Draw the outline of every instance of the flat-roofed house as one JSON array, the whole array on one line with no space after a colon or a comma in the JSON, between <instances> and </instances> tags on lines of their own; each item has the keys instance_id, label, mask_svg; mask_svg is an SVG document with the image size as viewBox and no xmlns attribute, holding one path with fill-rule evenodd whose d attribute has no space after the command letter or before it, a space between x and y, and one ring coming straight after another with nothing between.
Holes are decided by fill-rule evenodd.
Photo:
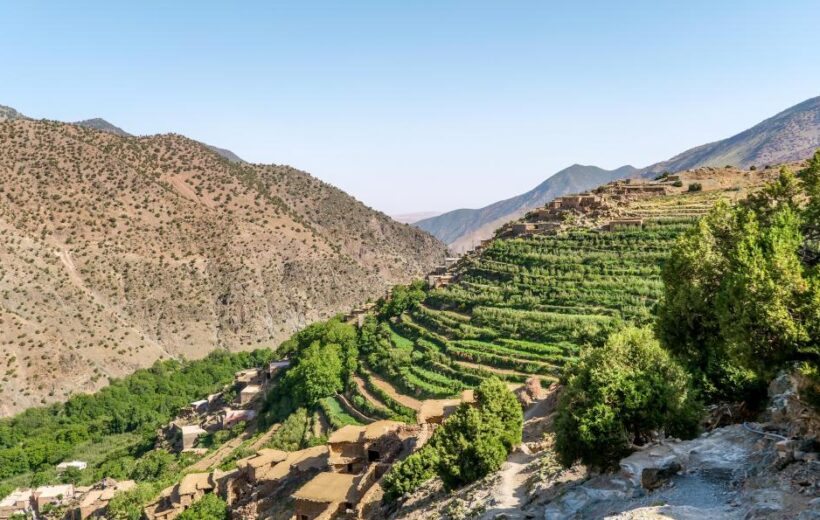
<instances>
[{"instance_id":1,"label":"flat-roofed house","mask_svg":"<svg viewBox=\"0 0 820 520\"><path fill-rule=\"evenodd\" d=\"M260 386L255 384L249 384L242 389L239 394L239 404L242 406L246 406L256 399L260 395L262 390Z\"/></svg>"},{"instance_id":2,"label":"flat-roofed house","mask_svg":"<svg viewBox=\"0 0 820 520\"><path fill-rule=\"evenodd\" d=\"M16 515L30 515L33 510L33 490L29 489L24 489L18 488L0 501L0 519L7 520Z\"/></svg>"},{"instance_id":3,"label":"flat-roofed house","mask_svg":"<svg viewBox=\"0 0 820 520\"><path fill-rule=\"evenodd\" d=\"M406 425L402 423L389 420L380 420L364 426L347 425L332 433L328 440L328 464L337 472L358 474L370 463L379 462L398 452L401 448L401 440L395 433Z\"/></svg>"},{"instance_id":4,"label":"flat-roofed house","mask_svg":"<svg viewBox=\"0 0 820 520\"><path fill-rule=\"evenodd\" d=\"M191 450L195 447L200 436L208 433L198 425L177 425L176 428L178 431L178 442L177 446L180 452Z\"/></svg>"},{"instance_id":5,"label":"flat-roofed house","mask_svg":"<svg viewBox=\"0 0 820 520\"><path fill-rule=\"evenodd\" d=\"M35 511L40 513L46 505L50 504L55 506L62 505L64 502L73 498L75 493L74 486L70 484L61 485L43 486L36 489L33 494L33 500Z\"/></svg>"},{"instance_id":6,"label":"flat-roofed house","mask_svg":"<svg viewBox=\"0 0 820 520\"><path fill-rule=\"evenodd\" d=\"M67 517L71 520L84 520L90 517L103 517L110 501L119 493L131 490L136 487L136 483L131 480L118 482L112 479L105 479L104 481L86 493L82 498L74 510L69 512Z\"/></svg>"},{"instance_id":7,"label":"flat-roofed house","mask_svg":"<svg viewBox=\"0 0 820 520\"><path fill-rule=\"evenodd\" d=\"M241 385L258 385L262 383L263 375L261 369L257 368L252 368L248 369L242 370L235 373L235 382Z\"/></svg>"},{"instance_id":8,"label":"flat-roofed house","mask_svg":"<svg viewBox=\"0 0 820 520\"><path fill-rule=\"evenodd\" d=\"M352 474L324 472L318 475L298 490L293 496L295 500L295 511L294 520L330 520L341 514L352 513L358 500L357 485L360 477Z\"/></svg>"},{"instance_id":9,"label":"flat-roofed house","mask_svg":"<svg viewBox=\"0 0 820 520\"><path fill-rule=\"evenodd\" d=\"M281 370L290 366L290 361L286 359L284 360L276 361L272 361L268 364L267 377L270 380L275 374Z\"/></svg>"},{"instance_id":10,"label":"flat-roofed house","mask_svg":"<svg viewBox=\"0 0 820 520\"><path fill-rule=\"evenodd\" d=\"M461 398L451 399L437 399L424 401L417 413L417 420L418 424L441 424L450 415L456 411L460 404L465 403L473 403L475 400L473 390L466 390L462 392Z\"/></svg>"},{"instance_id":11,"label":"flat-roofed house","mask_svg":"<svg viewBox=\"0 0 820 520\"><path fill-rule=\"evenodd\" d=\"M210 493L214 490L216 486L210 473L191 473L184 476L175 490L174 502L186 509L206 494Z\"/></svg>"},{"instance_id":12,"label":"flat-roofed house","mask_svg":"<svg viewBox=\"0 0 820 520\"><path fill-rule=\"evenodd\" d=\"M363 451L361 440L365 427L356 425L346 425L332 433L328 439L328 446L329 454L328 463L335 471L345 473L359 473L364 464Z\"/></svg>"},{"instance_id":13,"label":"flat-roofed house","mask_svg":"<svg viewBox=\"0 0 820 520\"><path fill-rule=\"evenodd\" d=\"M256 410L237 410L228 408L224 410L224 415L222 418L222 428L228 428L242 421L250 421L256 417Z\"/></svg>"},{"instance_id":14,"label":"flat-roofed house","mask_svg":"<svg viewBox=\"0 0 820 520\"><path fill-rule=\"evenodd\" d=\"M289 456L288 452L280 450L264 448L258 451L256 455L236 462L241 473L244 473L251 482L256 482L261 480L262 476L278 464L286 460Z\"/></svg>"},{"instance_id":15,"label":"flat-roofed house","mask_svg":"<svg viewBox=\"0 0 820 520\"><path fill-rule=\"evenodd\" d=\"M643 223L642 219L619 219L610 221L607 225L607 229L610 231L615 231L619 229L638 229L642 228Z\"/></svg>"},{"instance_id":16,"label":"flat-roofed house","mask_svg":"<svg viewBox=\"0 0 820 520\"><path fill-rule=\"evenodd\" d=\"M56 466L57 471L60 472L64 471L70 468L76 469L80 471L87 469L87 463L83 461L74 461L68 461L62 462Z\"/></svg>"}]
</instances>

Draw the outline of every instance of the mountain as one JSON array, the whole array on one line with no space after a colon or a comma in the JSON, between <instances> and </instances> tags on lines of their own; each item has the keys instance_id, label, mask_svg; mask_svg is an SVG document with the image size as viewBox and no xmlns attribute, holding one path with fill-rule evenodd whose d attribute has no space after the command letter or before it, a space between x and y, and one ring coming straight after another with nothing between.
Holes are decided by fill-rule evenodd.
<instances>
[{"instance_id":1,"label":"mountain","mask_svg":"<svg viewBox=\"0 0 820 520\"><path fill-rule=\"evenodd\" d=\"M417 212L391 215L391 218L400 222L411 224L419 221L425 219L431 218L436 216L440 214L439 212L432 212L428 211L426 212Z\"/></svg>"},{"instance_id":2,"label":"mountain","mask_svg":"<svg viewBox=\"0 0 820 520\"><path fill-rule=\"evenodd\" d=\"M706 166L719 166L730 165L744 168L797 161L809 157L820 145L820 97L815 97L792 107L732 137L690 149L670 159L645 168L643 173L647 176L665 171L676 172Z\"/></svg>"},{"instance_id":3,"label":"mountain","mask_svg":"<svg viewBox=\"0 0 820 520\"><path fill-rule=\"evenodd\" d=\"M90 128L106 132L125 137L132 136L129 133L101 118L95 118L76 122L74 124L88 128Z\"/></svg>"},{"instance_id":4,"label":"mountain","mask_svg":"<svg viewBox=\"0 0 820 520\"><path fill-rule=\"evenodd\" d=\"M627 165L614 170L607 170L593 166L575 164L555 174L532 190L521 195L497 202L480 209L461 209L449 212L439 216L418 221L414 225L430 233L449 245L454 251L461 252L472 249L478 242L491 236L496 228L508 221L520 217L530 210L540 206L560 195L588 190L613 180L631 176L638 172L636 168Z\"/></svg>"},{"instance_id":5,"label":"mountain","mask_svg":"<svg viewBox=\"0 0 820 520\"><path fill-rule=\"evenodd\" d=\"M730 165L744 168L807 159L820 145L820 97L815 97L792 107L730 138L690 149L670 159L637 170L630 167L624 167L611 171L576 165L556 173L530 192L478 209L460 209L414 223L415 225L433 234L459 252L471 249L473 245L490 236L502 224L517 217L557 196L585 190L614 179L631 176L652 177L664 171L675 172L706 166L721 166Z\"/></svg>"},{"instance_id":6,"label":"mountain","mask_svg":"<svg viewBox=\"0 0 820 520\"><path fill-rule=\"evenodd\" d=\"M2 105L0 105L0 122L3 122L9 120L23 118L24 116L18 112L13 108Z\"/></svg>"},{"instance_id":7,"label":"mountain","mask_svg":"<svg viewBox=\"0 0 820 520\"><path fill-rule=\"evenodd\" d=\"M299 328L382 295L389 286L421 276L443 260L446 248L430 235L373 210L338 189L292 167L276 165L253 165L227 161L198 142L175 134L131 137L71 124L17 117L0 123L0 361L4 374L0 383L0 416L31 406L61 400L73 392L98 390L112 377L120 377L164 357L200 358L215 348L234 350L276 345Z\"/></svg>"}]
</instances>

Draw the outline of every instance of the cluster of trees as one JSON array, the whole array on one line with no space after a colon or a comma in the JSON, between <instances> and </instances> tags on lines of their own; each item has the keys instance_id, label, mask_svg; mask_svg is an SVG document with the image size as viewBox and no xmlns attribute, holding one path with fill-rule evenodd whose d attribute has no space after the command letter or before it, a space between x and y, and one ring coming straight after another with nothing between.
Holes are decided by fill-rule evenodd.
<instances>
[{"instance_id":1,"label":"cluster of trees","mask_svg":"<svg viewBox=\"0 0 820 520\"><path fill-rule=\"evenodd\" d=\"M385 494L388 499L395 499L413 490L437 474L447 487L451 489L474 481L500 468L513 448L521 442L523 419L521 407L516 398L498 378L491 378L483 381L475 391L476 402L474 406L463 404L447 419L442 427L438 428L429 442L420 450L394 466L385 478L384 484Z\"/></svg>"},{"instance_id":2,"label":"cluster of trees","mask_svg":"<svg viewBox=\"0 0 820 520\"><path fill-rule=\"evenodd\" d=\"M765 383L786 364L798 360L816 364L820 355L820 198L820 155L818 151L807 168L796 175L787 169L782 170L779 178L737 206L719 205L678 242L663 271L665 297L659 311L658 333L662 342L694 375L706 398L754 401Z\"/></svg>"},{"instance_id":3,"label":"cluster of trees","mask_svg":"<svg viewBox=\"0 0 820 520\"><path fill-rule=\"evenodd\" d=\"M313 324L293 336L279 347L276 354L288 356L292 365L273 386L265 402L262 420L263 426L284 421L284 425L276 437L283 447L301 447L309 440L304 433L311 412L316 410L321 400L342 392L351 385L358 365L358 338L356 328L337 317L330 320Z\"/></svg>"},{"instance_id":4,"label":"cluster of trees","mask_svg":"<svg viewBox=\"0 0 820 520\"><path fill-rule=\"evenodd\" d=\"M381 318L386 319L399 316L406 311L415 309L426 297L425 282L421 280L417 280L408 285L397 285L392 290L390 299L380 299L377 306L378 313Z\"/></svg>"},{"instance_id":5,"label":"cluster of trees","mask_svg":"<svg viewBox=\"0 0 820 520\"><path fill-rule=\"evenodd\" d=\"M651 329L631 326L612 334L602 347L585 349L577 363L568 371L555 420L556 448L560 462L567 466L578 460L597 467L612 467L636 445L643 444L662 433L685 438L694 435L697 431L701 408L691 387L689 375L660 345Z\"/></svg>"},{"instance_id":6,"label":"cluster of trees","mask_svg":"<svg viewBox=\"0 0 820 520\"><path fill-rule=\"evenodd\" d=\"M805 169L796 174L784 168L778 178L734 207L721 203L678 240L662 271L664 290L655 331L631 327L612 334L602 348L588 350L564 376L565 388L556 416L556 449L562 463L568 465L578 460L601 467L612 466L635 446L657 435L690 436L696 434L702 401L743 401L753 406L761 404L766 383L780 370L798 361L816 375L820 352L820 150Z\"/></svg>"},{"instance_id":7,"label":"cluster of trees","mask_svg":"<svg viewBox=\"0 0 820 520\"><path fill-rule=\"evenodd\" d=\"M70 457L76 447L85 443L97 443L111 435L131 432L136 433L144 440L133 448L139 451L150 448L156 428L167 422L184 406L194 400L219 389L231 381L236 370L261 365L272 358L271 350L264 349L249 353L230 354L223 351L217 351L199 361L180 361L172 360L157 362L151 368L139 370L126 378L112 380L109 386L92 395L81 394L71 397L67 402L46 407L30 409L14 417L0 421L0 479L24 473L44 470ZM132 459L138 453L125 453L123 457Z\"/></svg>"}]
</instances>

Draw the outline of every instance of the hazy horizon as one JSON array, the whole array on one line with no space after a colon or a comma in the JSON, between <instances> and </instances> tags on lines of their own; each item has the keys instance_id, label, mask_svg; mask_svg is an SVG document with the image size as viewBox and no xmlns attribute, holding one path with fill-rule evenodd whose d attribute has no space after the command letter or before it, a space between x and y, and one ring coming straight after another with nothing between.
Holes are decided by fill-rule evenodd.
<instances>
[{"instance_id":1,"label":"hazy horizon","mask_svg":"<svg viewBox=\"0 0 820 520\"><path fill-rule=\"evenodd\" d=\"M392 215L474 208L527 191L573 162L611 169L627 164L643 167L694 146L733 135L784 109L820 93L820 69L810 66L820 50L814 27L820 3L794 0L773 5L765 2L688 3L663 7L651 2L633 2L626 6L600 2L558 7L538 3L455 2L405 5L374 2L250 3L234 6L211 1L183 6L150 2L124 6L92 1L78 6L53 2L0 5L5 30L0 35L0 102L32 117L71 121L100 117L134 134L175 132L227 149L252 162L290 164L335 185L371 206Z\"/></svg>"}]
</instances>

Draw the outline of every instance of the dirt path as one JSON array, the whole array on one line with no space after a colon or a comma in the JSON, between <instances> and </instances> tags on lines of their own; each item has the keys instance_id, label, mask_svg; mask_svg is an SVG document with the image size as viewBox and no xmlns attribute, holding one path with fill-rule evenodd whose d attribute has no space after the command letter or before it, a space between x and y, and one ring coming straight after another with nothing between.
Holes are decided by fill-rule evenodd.
<instances>
[{"instance_id":1,"label":"dirt path","mask_svg":"<svg viewBox=\"0 0 820 520\"><path fill-rule=\"evenodd\" d=\"M280 424L275 424L266 432L255 441L249 446L251 450L257 451L263 448L280 427Z\"/></svg>"},{"instance_id":2,"label":"dirt path","mask_svg":"<svg viewBox=\"0 0 820 520\"><path fill-rule=\"evenodd\" d=\"M495 501L494 506L486 511L482 518L487 519L495 519L502 513L506 519L521 518L526 518L520 507L525 503L527 490L525 485L530 473L527 469L528 464L536 458L532 455L518 450L510 455L498 473L500 478L492 494Z\"/></svg>"},{"instance_id":3,"label":"dirt path","mask_svg":"<svg viewBox=\"0 0 820 520\"><path fill-rule=\"evenodd\" d=\"M374 384L376 386L383 391L390 397L401 404L417 411L421 408L422 402L414 398L399 393L391 384L375 374L371 373L371 377Z\"/></svg>"},{"instance_id":4,"label":"dirt path","mask_svg":"<svg viewBox=\"0 0 820 520\"><path fill-rule=\"evenodd\" d=\"M194 464L188 467L189 469L195 472L204 472L210 469L210 468L218 465L246 440L250 436L246 434L242 434L226 442L213 452L207 455Z\"/></svg>"},{"instance_id":5,"label":"dirt path","mask_svg":"<svg viewBox=\"0 0 820 520\"><path fill-rule=\"evenodd\" d=\"M353 377L358 390L361 395L372 404L383 409L387 409L387 406L380 400L375 396L370 393L367 389L364 380L359 376L357 375Z\"/></svg>"}]
</instances>

